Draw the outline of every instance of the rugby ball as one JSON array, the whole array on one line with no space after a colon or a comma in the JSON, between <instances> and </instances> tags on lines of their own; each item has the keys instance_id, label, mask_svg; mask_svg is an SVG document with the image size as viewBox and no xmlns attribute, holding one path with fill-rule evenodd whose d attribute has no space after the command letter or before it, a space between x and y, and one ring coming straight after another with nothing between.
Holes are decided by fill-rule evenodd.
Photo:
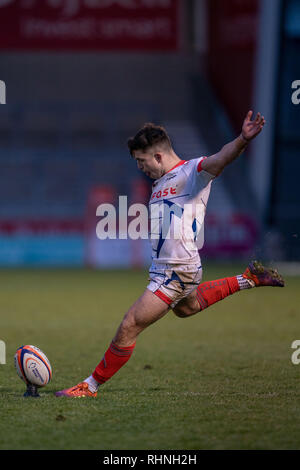
<instances>
[{"instance_id":1,"label":"rugby ball","mask_svg":"<svg viewBox=\"0 0 300 470\"><path fill-rule=\"evenodd\" d=\"M30 345L26 345L18 348L15 354L14 359L14 363L18 374L21 379L27 384L32 384L38 387L42 387L48 384L51 379L52 375L52 370L51 365L46 355L38 348L34 346Z\"/></svg>"}]
</instances>

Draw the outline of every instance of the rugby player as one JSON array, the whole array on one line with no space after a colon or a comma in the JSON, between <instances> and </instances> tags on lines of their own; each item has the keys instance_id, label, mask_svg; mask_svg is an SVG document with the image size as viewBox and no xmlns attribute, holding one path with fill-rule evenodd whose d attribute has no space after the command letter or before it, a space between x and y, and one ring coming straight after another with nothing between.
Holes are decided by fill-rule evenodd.
<instances>
[{"instance_id":1,"label":"rugby player","mask_svg":"<svg viewBox=\"0 0 300 470\"><path fill-rule=\"evenodd\" d=\"M169 137L163 127L148 123L132 138L127 141L131 156L136 160L138 168L154 180L153 191L150 199L150 210L161 204L166 208L171 208L166 217L153 209L149 211L153 220L151 226L154 233L151 238L152 246L152 264L149 271L150 282L144 292L128 310L102 359L90 376L75 386L56 392L56 396L79 397L89 396L96 397L98 389L120 369L130 358L135 347L137 338L142 331L172 310L177 317L186 318L207 308L211 305L241 290L264 286L284 287L284 281L277 271L265 267L258 261L251 262L242 274L235 276L201 283L202 269L199 251L203 244L203 237L194 236L202 233L205 212L212 182L226 167L244 152L248 145L262 130L265 124L265 118L259 113L253 118L253 111L249 111L245 117L240 135L222 148L219 152L207 158L202 157L186 161L182 160L174 151ZM175 220L181 220L183 229L175 238Z\"/></svg>"}]
</instances>

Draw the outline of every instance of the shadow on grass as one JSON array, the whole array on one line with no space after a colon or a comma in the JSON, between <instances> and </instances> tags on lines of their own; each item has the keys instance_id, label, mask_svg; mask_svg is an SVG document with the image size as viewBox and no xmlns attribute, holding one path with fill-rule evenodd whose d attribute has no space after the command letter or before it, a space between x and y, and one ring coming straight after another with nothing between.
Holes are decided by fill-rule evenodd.
<instances>
[{"instance_id":1,"label":"shadow on grass","mask_svg":"<svg viewBox=\"0 0 300 470\"><path fill-rule=\"evenodd\" d=\"M136 394L158 392L167 391L170 389L167 387L163 387L150 387L140 390L129 388L124 387L111 389L107 388L103 391L105 395L112 396L122 393L131 394ZM27 392L25 386L23 391L16 391L10 388L0 388L0 400L4 398L4 397L9 398L25 398L23 393ZM38 391L40 398L53 396L55 398L64 398L62 397L56 397L54 393L62 388L56 387L47 388L47 389L40 388ZM99 389L99 396L103 392ZM30 396L26 398L31 398Z\"/></svg>"}]
</instances>

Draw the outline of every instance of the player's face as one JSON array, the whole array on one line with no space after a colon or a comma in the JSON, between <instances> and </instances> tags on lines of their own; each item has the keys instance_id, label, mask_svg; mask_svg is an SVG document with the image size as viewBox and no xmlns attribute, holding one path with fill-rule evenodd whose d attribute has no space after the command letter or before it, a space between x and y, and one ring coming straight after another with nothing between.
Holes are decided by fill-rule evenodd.
<instances>
[{"instance_id":1,"label":"player's face","mask_svg":"<svg viewBox=\"0 0 300 470\"><path fill-rule=\"evenodd\" d=\"M142 171L149 177L153 179L157 179L161 177L164 173L162 166L161 157L159 153L152 152L150 150L146 152L140 151L135 151L133 156L137 163L138 169Z\"/></svg>"}]
</instances>

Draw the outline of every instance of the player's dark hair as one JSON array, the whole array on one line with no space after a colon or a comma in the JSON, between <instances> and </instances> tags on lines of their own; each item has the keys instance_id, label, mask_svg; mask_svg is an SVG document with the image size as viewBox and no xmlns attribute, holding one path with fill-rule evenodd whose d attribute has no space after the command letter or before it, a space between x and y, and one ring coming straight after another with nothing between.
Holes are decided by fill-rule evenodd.
<instances>
[{"instance_id":1,"label":"player's dark hair","mask_svg":"<svg viewBox=\"0 0 300 470\"><path fill-rule=\"evenodd\" d=\"M128 139L128 147L131 155L133 155L133 152L140 150L144 152L149 148L155 145L159 144L163 144L170 148L172 147L170 139L166 131L162 126L156 125L152 123L146 123L137 133L135 136Z\"/></svg>"}]
</instances>

